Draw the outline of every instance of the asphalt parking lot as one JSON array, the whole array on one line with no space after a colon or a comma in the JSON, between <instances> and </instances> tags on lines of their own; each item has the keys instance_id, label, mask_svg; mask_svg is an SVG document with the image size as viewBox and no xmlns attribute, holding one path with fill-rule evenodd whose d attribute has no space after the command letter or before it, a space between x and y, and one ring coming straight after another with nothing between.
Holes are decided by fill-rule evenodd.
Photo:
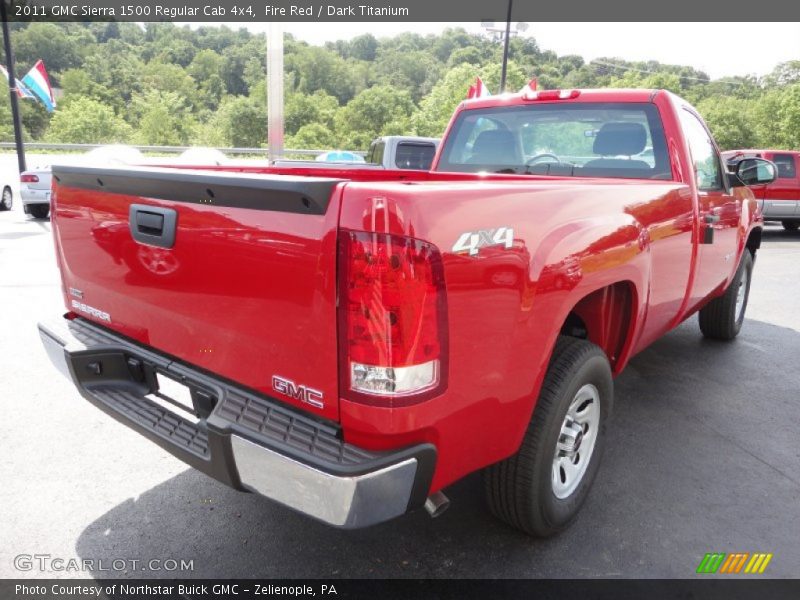
<instances>
[{"instance_id":1,"label":"asphalt parking lot","mask_svg":"<svg viewBox=\"0 0 800 600\"><path fill-rule=\"evenodd\" d=\"M447 489L452 507L435 521L422 511L370 529L350 532L332 529L256 497L234 491L194 471L81 400L71 385L51 367L38 340L36 321L63 311L49 222L27 219L18 202L13 211L0 214L0 357L4 416L0 430L0 577L490 577L691 577L705 552L773 552L767 574L772 577L796 577L800 556L800 439L798 429L800 374L800 236L769 225L756 265L747 322L738 340L730 344L706 342L692 319L635 358L616 384L616 410L610 429L605 460L587 505L571 529L552 540L532 540L493 520L483 507L480 475L474 475ZM46 554L54 558L95 560L89 572L18 570L13 557L22 554ZM99 560L192 560L192 571L101 570Z\"/></svg>"}]
</instances>

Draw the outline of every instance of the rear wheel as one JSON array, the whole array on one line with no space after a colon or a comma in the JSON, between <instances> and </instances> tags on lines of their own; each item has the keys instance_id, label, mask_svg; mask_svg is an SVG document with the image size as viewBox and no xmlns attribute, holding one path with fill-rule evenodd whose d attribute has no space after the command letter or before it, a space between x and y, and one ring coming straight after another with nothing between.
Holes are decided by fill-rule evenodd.
<instances>
[{"instance_id":1,"label":"rear wheel","mask_svg":"<svg viewBox=\"0 0 800 600\"><path fill-rule=\"evenodd\" d=\"M486 497L491 512L501 520L529 534L543 537L557 533L567 527L580 510L598 470L604 443L605 425L613 399L613 384L608 360L600 348L584 340L561 335L556 345L533 416L519 451L509 458L487 468L484 475Z\"/></svg>"},{"instance_id":2,"label":"rear wheel","mask_svg":"<svg viewBox=\"0 0 800 600\"><path fill-rule=\"evenodd\" d=\"M796 221L782 221L782 225L785 230L788 231L793 231L791 232L797 231L800 227L800 222Z\"/></svg>"},{"instance_id":3,"label":"rear wheel","mask_svg":"<svg viewBox=\"0 0 800 600\"><path fill-rule=\"evenodd\" d=\"M736 337L741 329L748 302L750 285L753 267L753 258L749 250L745 250L741 261L733 280L724 294L708 303L704 308L699 311L699 326L704 336L709 338L723 340L730 340Z\"/></svg>"},{"instance_id":4,"label":"rear wheel","mask_svg":"<svg viewBox=\"0 0 800 600\"><path fill-rule=\"evenodd\" d=\"M29 209L30 214L35 218L40 219L44 219L48 217L50 208L49 205L41 204L31 205L30 204Z\"/></svg>"},{"instance_id":5,"label":"rear wheel","mask_svg":"<svg viewBox=\"0 0 800 600\"><path fill-rule=\"evenodd\" d=\"M0 211L7 211L12 209L13 203L13 195L12 190L8 187L4 187L2 191L2 195L0 198Z\"/></svg>"}]
</instances>

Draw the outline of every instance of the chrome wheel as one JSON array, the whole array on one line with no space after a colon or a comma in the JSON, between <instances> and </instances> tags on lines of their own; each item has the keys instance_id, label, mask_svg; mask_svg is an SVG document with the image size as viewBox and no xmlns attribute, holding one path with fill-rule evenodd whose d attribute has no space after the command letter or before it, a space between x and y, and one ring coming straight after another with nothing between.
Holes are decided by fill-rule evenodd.
<instances>
[{"instance_id":1,"label":"chrome wheel","mask_svg":"<svg viewBox=\"0 0 800 600\"><path fill-rule=\"evenodd\" d=\"M747 288L749 276L748 270L746 268L742 270L742 274L740 278L736 294L735 311L735 318L737 322L742 319L747 293Z\"/></svg>"},{"instance_id":2,"label":"chrome wheel","mask_svg":"<svg viewBox=\"0 0 800 600\"><path fill-rule=\"evenodd\" d=\"M585 384L578 391L572 401L563 422L557 443L552 469L552 485L554 495L560 499L565 499L573 493L581 482L589 464L595 447L600 423L600 397L597 388L591 384Z\"/></svg>"},{"instance_id":3,"label":"chrome wheel","mask_svg":"<svg viewBox=\"0 0 800 600\"><path fill-rule=\"evenodd\" d=\"M13 202L13 197L12 192L9 188L5 188L2 193L2 198L0 201L3 210L11 210Z\"/></svg>"}]
</instances>

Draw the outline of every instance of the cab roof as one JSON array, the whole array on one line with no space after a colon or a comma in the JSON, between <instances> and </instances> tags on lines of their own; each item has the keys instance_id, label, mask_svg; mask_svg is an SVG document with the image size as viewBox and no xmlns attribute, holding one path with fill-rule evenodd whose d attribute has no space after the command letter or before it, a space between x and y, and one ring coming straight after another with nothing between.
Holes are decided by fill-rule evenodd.
<instances>
[{"instance_id":1,"label":"cab roof","mask_svg":"<svg viewBox=\"0 0 800 600\"><path fill-rule=\"evenodd\" d=\"M578 94L575 98L536 100L526 99L523 92L501 94L480 98L466 100L462 102L460 108L464 110L533 104L538 103L560 103L600 102L643 103L652 102L655 97L661 90L647 89L604 88L602 89L581 89L575 90ZM558 91L556 90L536 90L540 93ZM560 91L567 92L574 91L566 88Z\"/></svg>"}]
</instances>

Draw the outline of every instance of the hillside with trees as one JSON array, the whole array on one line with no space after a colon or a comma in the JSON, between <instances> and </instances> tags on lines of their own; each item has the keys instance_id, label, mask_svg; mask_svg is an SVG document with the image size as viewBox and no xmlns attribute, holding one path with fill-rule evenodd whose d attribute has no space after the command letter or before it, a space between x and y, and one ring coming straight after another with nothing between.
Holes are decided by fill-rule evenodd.
<instances>
[{"instance_id":1,"label":"hillside with trees","mask_svg":"<svg viewBox=\"0 0 800 600\"><path fill-rule=\"evenodd\" d=\"M265 36L223 26L192 28L165 23L93 23L13 23L12 30L18 73L24 73L41 57L46 63L53 85L63 90L56 111L49 115L41 104L26 100L21 103L26 140L65 143L127 143L147 145L187 145L257 147L266 145ZM441 135L453 110L477 75L482 77L490 90L498 90L502 47L491 40L459 29L448 29L439 35L402 34L379 40L369 34L317 47L285 36L285 123L287 148L332 148L365 149L374 136L392 134ZM780 64L765 78L735 77L713 80L695 68L648 62L628 62L614 57L587 62L577 56L560 56L539 47L533 38L515 38L510 41L509 89L517 90L535 76L540 88L615 87L666 88L688 99L701 111L723 149L739 147L774 147L800 149L800 60ZM0 141L13 141L7 85L0 80Z\"/></svg>"}]
</instances>

